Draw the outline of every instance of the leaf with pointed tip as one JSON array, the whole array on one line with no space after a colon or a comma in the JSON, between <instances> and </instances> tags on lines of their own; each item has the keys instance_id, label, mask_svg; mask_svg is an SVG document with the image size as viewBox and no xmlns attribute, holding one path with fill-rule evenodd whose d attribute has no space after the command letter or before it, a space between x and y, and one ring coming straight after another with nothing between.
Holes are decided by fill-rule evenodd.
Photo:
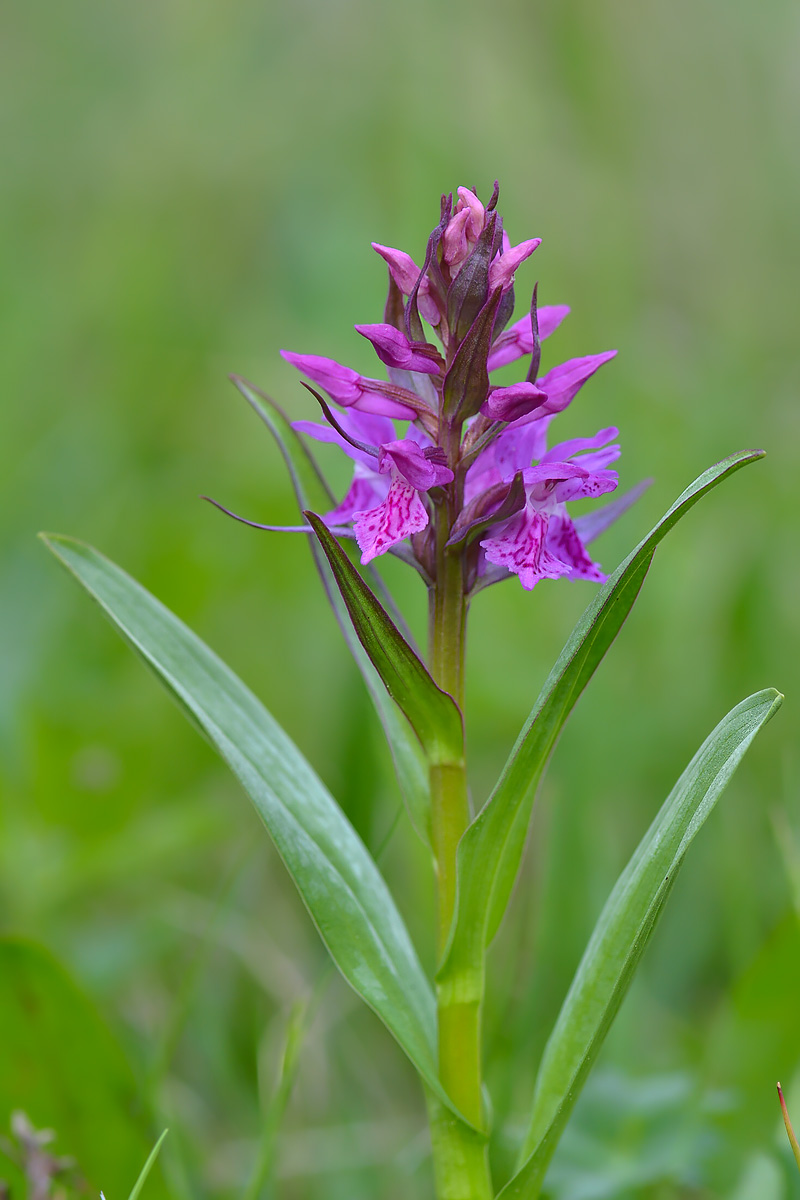
<instances>
[{"instance_id":1,"label":"leaf with pointed tip","mask_svg":"<svg viewBox=\"0 0 800 1200\"><path fill-rule=\"evenodd\" d=\"M326 560L315 538L310 538L309 543L327 597L349 649L361 673L387 739L399 785L413 826L420 837L430 845L430 797L428 768L418 740L402 712L387 693L357 637ZM278 405L267 395L239 377L232 377L236 386L272 434L286 463L300 510L311 508L325 510L336 503L305 443ZM377 572L370 572L370 580L376 588L381 588L382 582ZM381 591L384 603L390 603L390 597Z\"/></svg>"},{"instance_id":2,"label":"leaf with pointed tip","mask_svg":"<svg viewBox=\"0 0 800 1200\"><path fill-rule=\"evenodd\" d=\"M89 593L228 764L253 801L333 959L345 979L387 1026L429 1087L449 1106L449 1101L438 1080L435 1061L435 1006L433 994L393 899L373 859L340 808L299 751L260 702L215 654L164 606L123 571L91 547L70 538L42 534L46 545Z\"/></svg>"},{"instance_id":3,"label":"leaf with pointed tip","mask_svg":"<svg viewBox=\"0 0 800 1200\"><path fill-rule=\"evenodd\" d=\"M332 534L317 515L306 511L305 516L313 527L332 570L358 636L391 697L403 712L417 735L430 763L458 763L463 761L463 725L460 710L450 695L438 687L422 661L400 633Z\"/></svg>"},{"instance_id":4,"label":"leaf with pointed tip","mask_svg":"<svg viewBox=\"0 0 800 1200\"><path fill-rule=\"evenodd\" d=\"M761 450L748 450L731 456L707 470L690 485L599 591L577 623L553 669L509 757L492 795L462 837L458 851L458 893L448 952L439 973L441 987L447 982L478 1003L483 990L483 959L485 947L497 931L510 897L523 851L536 788L563 727L579 697L619 631L635 601L660 540L703 495L741 467L764 456Z\"/></svg>"},{"instance_id":5,"label":"leaf with pointed tip","mask_svg":"<svg viewBox=\"0 0 800 1200\"><path fill-rule=\"evenodd\" d=\"M555 1147L649 941L687 851L755 737L780 706L783 697L773 689L766 689L742 701L720 722L692 759L645 835L616 884L600 916L545 1049L537 1079L530 1127L521 1153L525 1163L499 1194L505 1200L536 1200Z\"/></svg>"},{"instance_id":6,"label":"leaf with pointed tip","mask_svg":"<svg viewBox=\"0 0 800 1200\"><path fill-rule=\"evenodd\" d=\"M498 287L490 296L474 320L458 349L443 382L443 415L447 421L462 421L478 413L488 394L489 382L487 363L498 308L503 292Z\"/></svg>"},{"instance_id":7,"label":"leaf with pointed tip","mask_svg":"<svg viewBox=\"0 0 800 1200\"><path fill-rule=\"evenodd\" d=\"M168 1129L164 1129L152 1149L129 1195L129 1200L137 1200L152 1169L158 1156L162 1145L168 1133Z\"/></svg>"}]
</instances>

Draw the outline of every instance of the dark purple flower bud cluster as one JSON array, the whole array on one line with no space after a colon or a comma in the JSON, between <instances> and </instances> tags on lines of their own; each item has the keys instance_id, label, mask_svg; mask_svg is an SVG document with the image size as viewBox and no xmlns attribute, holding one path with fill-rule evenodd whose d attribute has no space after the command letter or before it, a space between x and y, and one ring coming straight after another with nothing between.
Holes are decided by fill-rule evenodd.
<instances>
[{"instance_id":1,"label":"dark purple flower bud cluster","mask_svg":"<svg viewBox=\"0 0 800 1200\"><path fill-rule=\"evenodd\" d=\"M616 351L573 359L540 374L541 343L553 333L570 310L564 305L538 307L536 287L527 313L512 324L515 272L541 243L536 237L512 246L497 210L498 185L486 205L467 187L442 198L440 220L430 236L421 268L406 252L372 243L389 268L389 289L383 322L354 328L371 343L389 379L368 378L326 357L282 351L283 356L343 410L336 418L319 396L326 423L296 422L294 428L317 440L336 443L354 462L353 482L342 502L322 519L339 534L355 536L364 564L410 540L410 552L425 577L434 583L445 553L462 557L464 592L514 573L528 590L543 578L604 579L567 510L569 501L603 495L618 486L612 464L620 454L614 427L548 448L549 422L569 405L582 386ZM519 359L528 359L525 379L508 387L493 384L492 372Z\"/></svg>"}]
</instances>

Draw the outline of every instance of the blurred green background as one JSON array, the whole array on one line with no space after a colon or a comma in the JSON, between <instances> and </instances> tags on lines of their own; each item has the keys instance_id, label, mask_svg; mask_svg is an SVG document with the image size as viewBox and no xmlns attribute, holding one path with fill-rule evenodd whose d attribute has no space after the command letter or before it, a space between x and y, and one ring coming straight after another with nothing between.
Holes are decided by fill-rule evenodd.
<instances>
[{"instance_id":1,"label":"blurred green background","mask_svg":"<svg viewBox=\"0 0 800 1200\"><path fill-rule=\"evenodd\" d=\"M42 527L94 542L150 587L242 674L305 751L373 847L389 829L399 802L379 730L317 584L304 539L261 534L234 524L197 500L202 491L259 520L294 519L282 460L225 376L236 370L270 390L293 415L312 415L296 374L277 355L282 346L374 369L352 323L381 320L386 273L369 240L405 248L419 260L443 190L501 180L501 208L513 241L539 234L544 245L518 275L520 304L538 276L540 303L571 303L572 315L546 348L547 363L616 346L620 351L562 419L564 434L620 426L623 486L653 476L647 495L597 547L610 570L699 471L735 449L762 444L769 455L704 501L662 547L636 610L564 736L541 795L523 878L492 959L487 1031L492 1098L506 1129L496 1148L498 1174L507 1169L545 1037L606 893L684 763L722 714L747 693L774 684L788 695L784 709L753 749L691 856L551 1174L557 1200L724 1196L756 1200L797 1196L778 1130L775 1078L792 1085L800 1114L800 802L797 795L798 551L797 275L800 195L797 6L787 0L496 0L378 2L370 0L43 1L4 7L0 48L3 131L0 471L0 931L45 945L68 969L127 1053L136 1081L108 1083L116 1068L67 1024L41 1035L42 1074L0 1068L0 1129L20 1104L38 1125L56 1123L61 1153L77 1153L92 1184L119 1200L158 1129L170 1123L161 1186L176 1196L238 1196L249 1171L292 1006L325 972L323 950L252 811L219 762L34 538ZM290 1200L431 1196L421 1095L394 1042L336 978L327 980L314 1011L276 1160L275 1194ZM482 801L559 648L592 592L591 585L545 584L529 595L510 582L475 600L470 641L469 737L477 801ZM403 820L382 863L430 963L432 894L426 858ZM110 1162L97 1157L121 1104L140 1140ZM389 562L386 576L421 628L424 600L418 582ZM115 1093L81 1132L66 1114L75 1095ZM0 1059L31 1035L19 1013L5 1023ZM0 988L12 988L18 942L7 943ZM345 468L325 458L341 487Z\"/></svg>"}]
</instances>

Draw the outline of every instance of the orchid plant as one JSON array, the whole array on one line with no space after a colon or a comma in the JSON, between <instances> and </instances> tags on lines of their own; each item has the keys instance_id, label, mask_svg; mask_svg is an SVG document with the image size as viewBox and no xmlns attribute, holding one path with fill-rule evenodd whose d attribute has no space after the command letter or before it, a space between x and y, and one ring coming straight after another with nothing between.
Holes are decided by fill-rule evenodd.
<instances>
[{"instance_id":1,"label":"orchid plant","mask_svg":"<svg viewBox=\"0 0 800 1200\"><path fill-rule=\"evenodd\" d=\"M484 1084L481 1025L488 949L504 916L519 869L536 790L564 723L634 604L659 542L702 495L763 453L753 449L729 456L696 479L608 579L588 546L636 500L644 484L580 517L569 513L572 501L603 497L616 490L616 428L558 442L549 427L614 351L572 359L541 373L541 347L569 312L565 305L538 306L537 289L515 322L515 272L541 245L538 237L512 244L503 227L496 187L486 203L466 187L442 198L439 218L419 265L403 251L373 243L388 268L388 294L382 323L355 326L386 368L385 378L369 378L326 357L284 351L284 358L304 375L324 419L291 423L272 400L238 376L233 381L277 440L290 472L303 520L284 528L306 533L330 602L378 711L411 821L429 849L436 883L437 971L429 979L376 862L322 782L259 701L195 635L120 569L83 543L50 534L45 541L100 605L232 768L253 801L341 974L388 1028L419 1074L428 1108L436 1194L439 1200L536 1200L558 1141L657 922L686 851L754 737L780 704L780 694L768 688L740 702L714 729L682 774L608 897L538 1065L518 1064L531 1078L532 1101L514 1175L493 1181L489 1158L493 1111ZM464 663L468 609L478 592L514 576L526 591L545 580L586 579L599 586L545 683L491 794L471 805L464 731ZM413 566L428 590L428 654L420 653L374 565L387 552ZM353 463L352 484L338 502L311 455L308 439L337 445ZM492 382L496 369L522 359L524 379L506 387Z\"/></svg>"}]
</instances>

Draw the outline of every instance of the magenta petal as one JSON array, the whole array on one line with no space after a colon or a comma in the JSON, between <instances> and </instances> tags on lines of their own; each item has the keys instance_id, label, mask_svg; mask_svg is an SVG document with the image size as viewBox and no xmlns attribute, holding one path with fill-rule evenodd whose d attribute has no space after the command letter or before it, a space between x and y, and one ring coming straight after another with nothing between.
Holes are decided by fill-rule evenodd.
<instances>
[{"instance_id":1,"label":"magenta petal","mask_svg":"<svg viewBox=\"0 0 800 1200\"><path fill-rule=\"evenodd\" d=\"M381 361L390 367L433 374L440 373L437 364L425 355L415 350L414 346L402 332L389 324L355 325L356 331L369 340Z\"/></svg>"},{"instance_id":2,"label":"magenta petal","mask_svg":"<svg viewBox=\"0 0 800 1200\"><path fill-rule=\"evenodd\" d=\"M281 356L302 373L325 389L336 402L345 406L355 403L361 395L360 378L357 372L327 357L297 353L281 350Z\"/></svg>"},{"instance_id":3,"label":"magenta petal","mask_svg":"<svg viewBox=\"0 0 800 1200\"><path fill-rule=\"evenodd\" d=\"M530 313L528 313L502 333L496 340L488 359L487 367L490 372L533 352L533 338ZM540 307L537 311L540 341L544 340L553 333L570 311L569 306L562 305Z\"/></svg>"},{"instance_id":4,"label":"magenta petal","mask_svg":"<svg viewBox=\"0 0 800 1200\"><path fill-rule=\"evenodd\" d=\"M568 573L571 568L551 554L547 548L548 517L528 503L524 509L506 522L489 537L481 541L488 562L505 567L518 576L523 587L530 591L541 578L557 578Z\"/></svg>"},{"instance_id":5,"label":"magenta petal","mask_svg":"<svg viewBox=\"0 0 800 1200\"><path fill-rule=\"evenodd\" d=\"M566 513L556 512L551 515L548 526L547 537L547 550L569 567L568 576L571 579L585 579L599 583L604 583L607 577L596 563L590 558L573 522Z\"/></svg>"},{"instance_id":6,"label":"magenta petal","mask_svg":"<svg viewBox=\"0 0 800 1200\"><path fill-rule=\"evenodd\" d=\"M471 223L471 211L470 207L465 207L453 215L445 229L442 238L443 255L445 262L452 266L458 265L466 258L469 252L469 247L467 239L467 225Z\"/></svg>"},{"instance_id":7,"label":"magenta petal","mask_svg":"<svg viewBox=\"0 0 800 1200\"><path fill-rule=\"evenodd\" d=\"M407 296L411 294L420 275L420 270L409 255L403 251L384 246L377 243L371 243L373 249L386 261L393 279L400 290Z\"/></svg>"},{"instance_id":8,"label":"magenta petal","mask_svg":"<svg viewBox=\"0 0 800 1200\"><path fill-rule=\"evenodd\" d=\"M538 380L538 384L549 396L544 408L550 414L563 411L568 405L583 385L602 365L615 357L617 352L613 350L599 354L572 359L553 368L544 376Z\"/></svg>"},{"instance_id":9,"label":"magenta petal","mask_svg":"<svg viewBox=\"0 0 800 1200\"><path fill-rule=\"evenodd\" d=\"M377 466L376 458L352 445L335 430L331 426L303 420L292 422L293 429L320 442L338 446L347 456L356 462L361 463L375 470Z\"/></svg>"},{"instance_id":10,"label":"magenta petal","mask_svg":"<svg viewBox=\"0 0 800 1200\"><path fill-rule=\"evenodd\" d=\"M441 486L452 481L454 477L450 469L426 456L425 452L416 442L409 439L404 439L385 444L380 447L379 467L380 471L388 471L394 467L408 484L419 491L426 491L435 486Z\"/></svg>"},{"instance_id":11,"label":"magenta petal","mask_svg":"<svg viewBox=\"0 0 800 1200\"><path fill-rule=\"evenodd\" d=\"M500 286L505 292L512 285L516 269L536 250L541 243L541 238L534 238L525 241L505 251L494 259L490 266L488 280L490 293Z\"/></svg>"},{"instance_id":12,"label":"magenta petal","mask_svg":"<svg viewBox=\"0 0 800 1200\"><path fill-rule=\"evenodd\" d=\"M429 520L428 513L416 490L398 475L393 480L387 496L383 503L368 511L354 513L354 530L357 542L362 552L361 563L366 566L373 558L384 553L399 541L425 528Z\"/></svg>"},{"instance_id":13,"label":"magenta petal","mask_svg":"<svg viewBox=\"0 0 800 1200\"><path fill-rule=\"evenodd\" d=\"M510 422L516 420L542 406L547 399L547 393L535 385L527 382L523 382L502 388L494 388L480 409L481 413L489 419Z\"/></svg>"},{"instance_id":14,"label":"magenta petal","mask_svg":"<svg viewBox=\"0 0 800 1200\"><path fill-rule=\"evenodd\" d=\"M617 427L608 427L599 431L593 438L574 438L555 445L542 457L542 462L557 461L564 461L583 451L600 449L618 435L619 431ZM579 461L581 466L587 467L587 461L583 457Z\"/></svg>"},{"instance_id":15,"label":"magenta petal","mask_svg":"<svg viewBox=\"0 0 800 1200\"><path fill-rule=\"evenodd\" d=\"M339 526L348 524L356 514L383 502L388 491L388 479L373 472L361 474L357 469L349 489L341 503L334 509L321 517L327 526Z\"/></svg>"}]
</instances>

